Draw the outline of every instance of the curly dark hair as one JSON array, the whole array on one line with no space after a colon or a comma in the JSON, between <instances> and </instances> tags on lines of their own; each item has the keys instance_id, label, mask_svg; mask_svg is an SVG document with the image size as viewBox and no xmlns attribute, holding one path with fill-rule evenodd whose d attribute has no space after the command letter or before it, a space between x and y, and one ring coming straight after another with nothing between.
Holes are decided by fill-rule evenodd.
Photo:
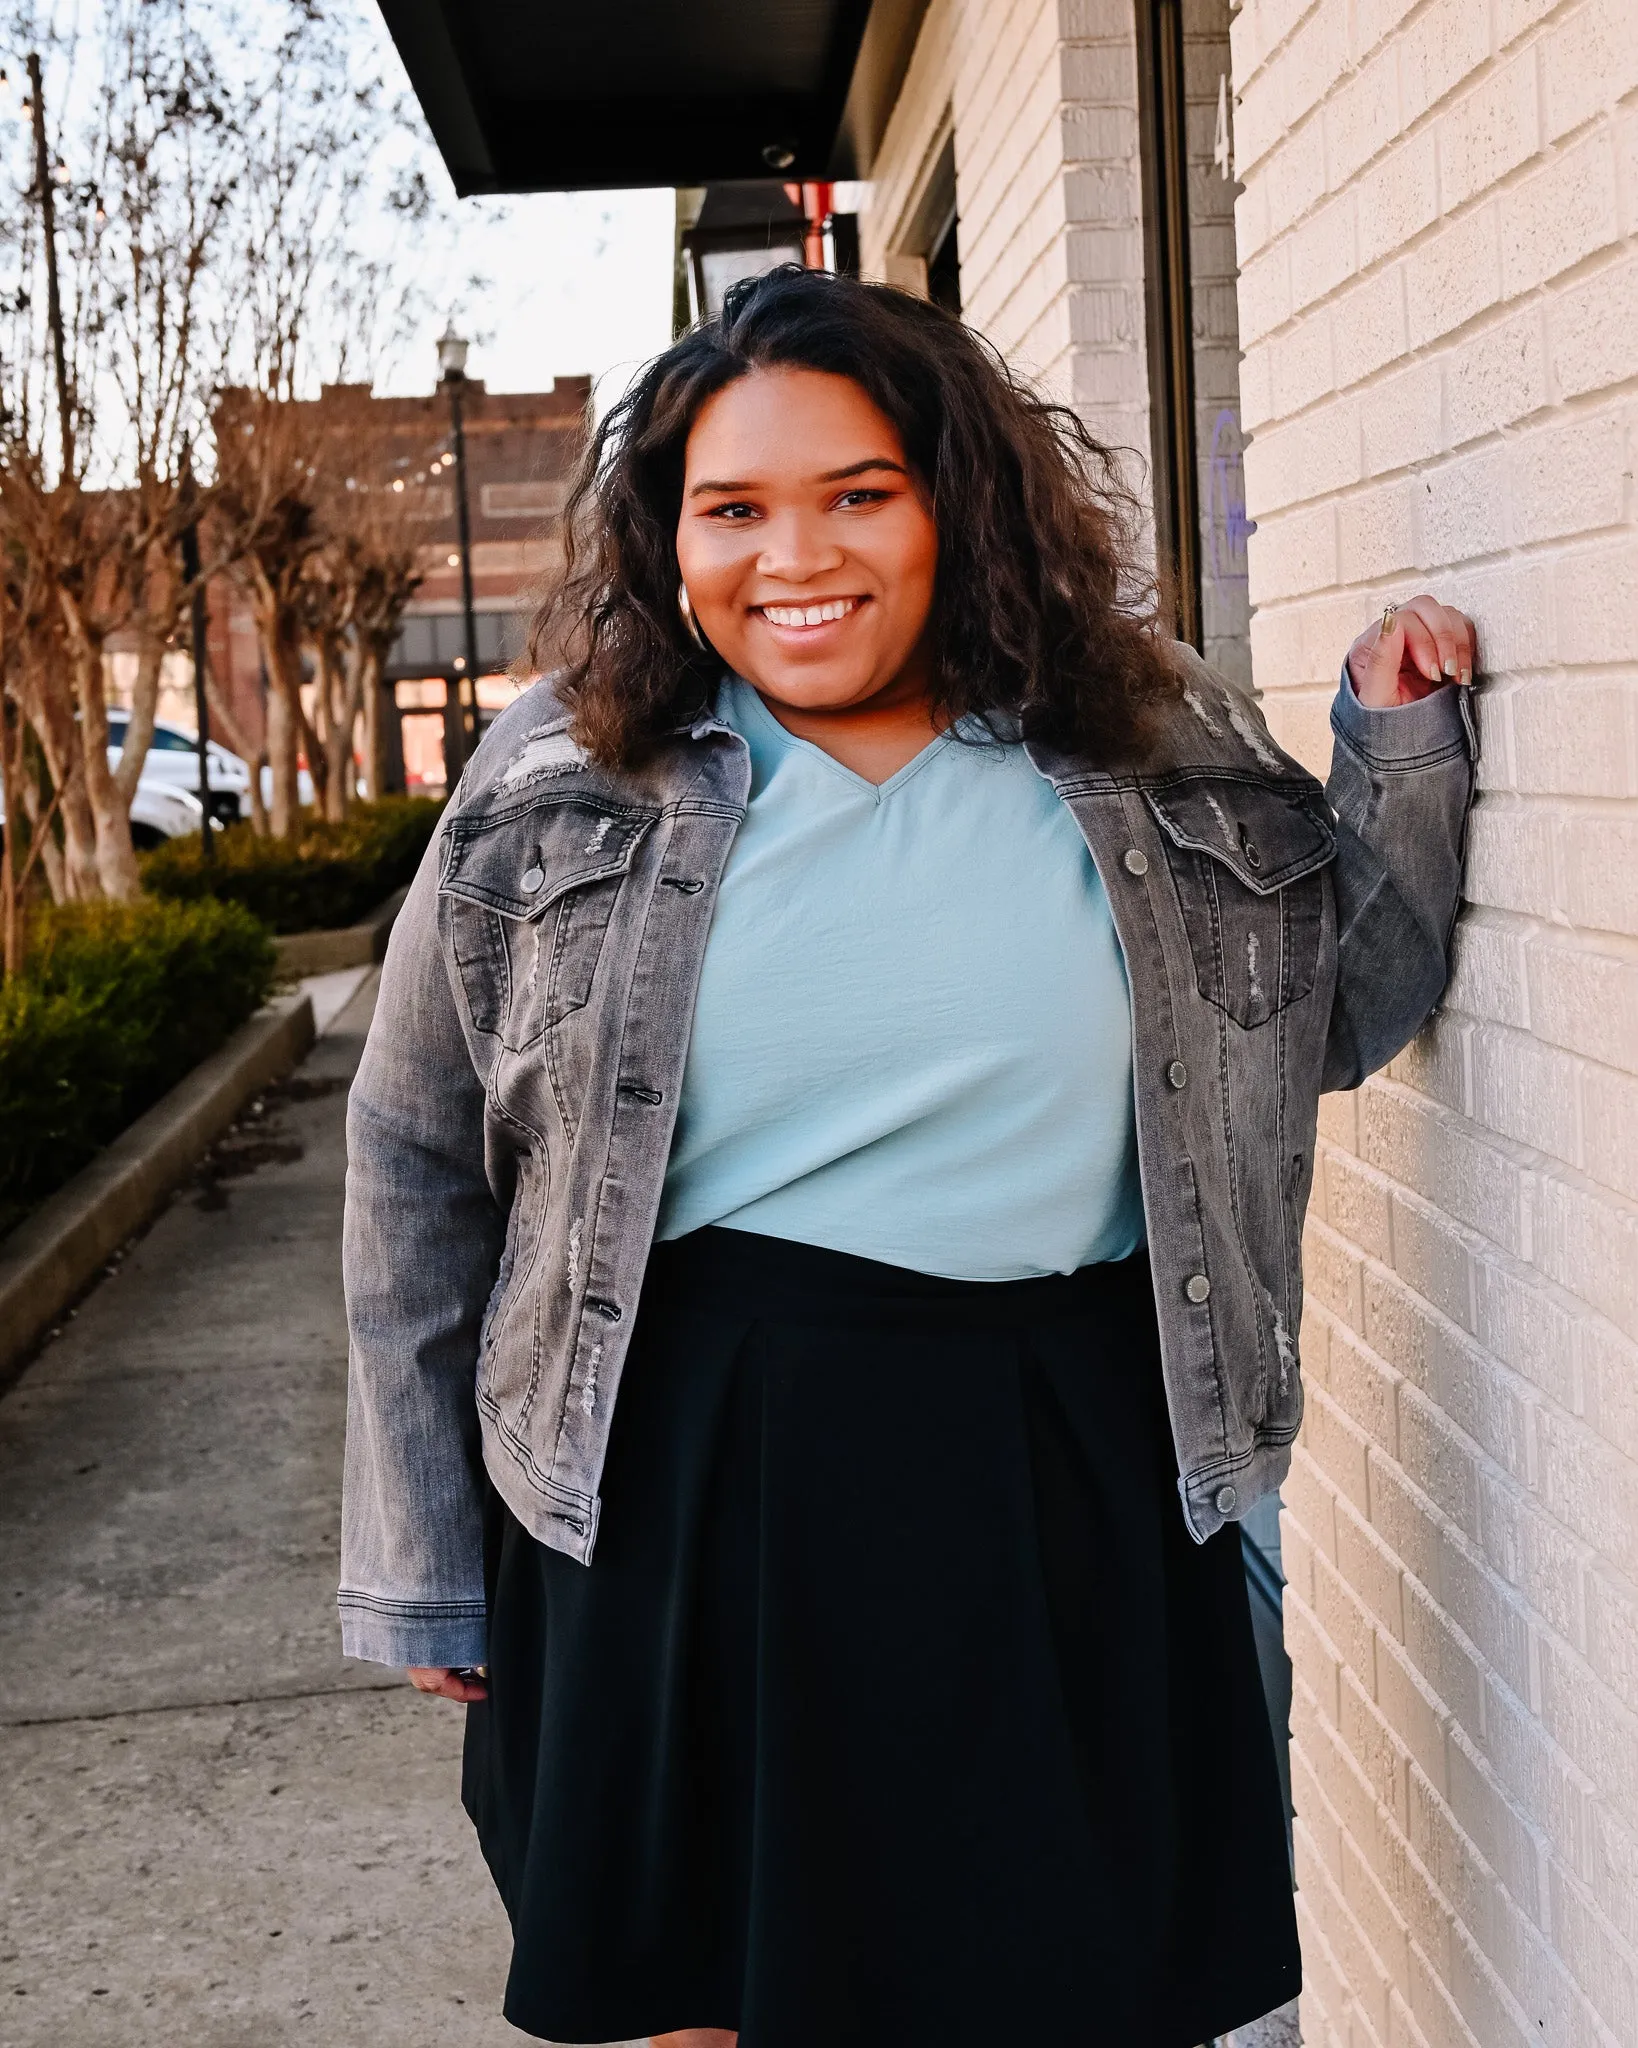
<instances>
[{"instance_id":1,"label":"curly dark hair","mask_svg":"<svg viewBox=\"0 0 1638 2048\"><path fill-rule=\"evenodd\" d=\"M949 720L1020 721L1023 731L1106 763L1142 756L1155 706L1178 687L1159 624L1160 596L1136 546L1138 508L1106 450L1072 411L1037 396L979 336L936 306L889 287L788 265L730 288L721 315L701 323L646 366L594 434L565 510L566 569L533 621L527 658L538 675L568 650L555 684L582 746L608 766L630 763L710 702L723 666L689 637L679 613L676 544L688 434L707 399L751 370L793 366L850 377L896 426L913 470L929 493L940 542L934 602L934 710Z\"/></svg>"}]
</instances>

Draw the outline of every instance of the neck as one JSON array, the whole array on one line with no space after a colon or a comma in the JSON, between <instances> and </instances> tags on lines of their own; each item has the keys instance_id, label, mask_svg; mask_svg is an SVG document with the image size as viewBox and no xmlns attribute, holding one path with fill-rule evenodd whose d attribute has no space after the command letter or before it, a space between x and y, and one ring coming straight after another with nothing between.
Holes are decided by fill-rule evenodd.
<instances>
[{"instance_id":1,"label":"neck","mask_svg":"<svg viewBox=\"0 0 1638 2048\"><path fill-rule=\"evenodd\" d=\"M771 715L792 735L811 743L862 778L878 784L888 780L941 734L943 723L934 713L924 677L908 670L893 682L858 704L834 706L792 704L758 688L758 694Z\"/></svg>"}]
</instances>

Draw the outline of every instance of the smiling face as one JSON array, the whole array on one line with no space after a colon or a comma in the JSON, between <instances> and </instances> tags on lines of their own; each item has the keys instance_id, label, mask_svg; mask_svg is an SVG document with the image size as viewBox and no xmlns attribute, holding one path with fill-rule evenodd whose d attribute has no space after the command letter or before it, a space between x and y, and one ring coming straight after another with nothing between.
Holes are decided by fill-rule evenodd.
<instances>
[{"instance_id":1,"label":"smiling face","mask_svg":"<svg viewBox=\"0 0 1638 2048\"><path fill-rule=\"evenodd\" d=\"M700 628L726 662L776 707L818 716L924 704L930 672L929 631L939 541L931 510L894 426L857 384L841 376L794 367L751 371L717 393L704 405L689 435L676 547L682 578Z\"/></svg>"}]
</instances>

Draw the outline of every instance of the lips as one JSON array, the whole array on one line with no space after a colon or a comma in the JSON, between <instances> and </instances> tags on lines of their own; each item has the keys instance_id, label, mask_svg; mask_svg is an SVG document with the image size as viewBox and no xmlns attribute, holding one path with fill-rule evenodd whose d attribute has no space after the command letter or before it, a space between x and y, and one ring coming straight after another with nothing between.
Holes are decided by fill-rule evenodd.
<instances>
[{"instance_id":1,"label":"lips","mask_svg":"<svg viewBox=\"0 0 1638 2048\"><path fill-rule=\"evenodd\" d=\"M863 601L859 596L828 599L804 605L765 604L755 608L770 625L786 629L813 628L840 620L858 609Z\"/></svg>"}]
</instances>

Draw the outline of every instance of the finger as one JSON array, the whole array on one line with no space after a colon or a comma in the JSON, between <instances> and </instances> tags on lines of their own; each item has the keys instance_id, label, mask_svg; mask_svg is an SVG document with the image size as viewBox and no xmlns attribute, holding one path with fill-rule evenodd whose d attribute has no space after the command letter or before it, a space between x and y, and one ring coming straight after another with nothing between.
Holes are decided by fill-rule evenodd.
<instances>
[{"instance_id":1,"label":"finger","mask_svg":"<svg viewBox=\"0 0 1638 2048\"><path fill-rule=\"evenodd\" d=\"M446 1698L459 1703L471 1703L487 1698L487 1687L482 1677L439 1667L413 1667L406 1674L414 1688L428 1696Z\"/></svg>"},{"instance_id":2,"label":"finger","mask_svg":"<svg viewBox=\"0 0 1638 2048\"><path fill-rule=\"evenodd\" d=\"M1423 616L1420 608L1425 600L1417 600L1399 609L1395 623L1403 635L1402 673L1407 662L1417 676L1436 688L1444 680L1443 658L1436 635Z\"/></svg>"},{"instance_id":3,"label":"finger","mask_svg":"<svg viewBox=\"0 0 1638 2048\"><path fill-rule=\"evenodd\" d=\"M1438 657L1441 677L1451 681L1460 681L1464 668L1471 674L1471 662L1467 622L1461 613L1427 594L1420 594L1406 607L1427 629L1432 636Z\"/></svg>"},{"instance_id":4,"label":"finger","mask_svg":"<svg viewBox=\"0 0 1638 2048\"><path fill-rule=\"evenodd\" d=\"M1476 638L1473 622L1455 606L1436 603L1428 622L1434 631L1440 648L1442 666L1448 678L1460 684L1470 683L1476 663Z\"/></svg>"},{"instance_id":5,"label":"finger","mask_svg":"<svg viewBox=\"0 0 1638 2048\"><path fill-rule=\"evenodd\" d=\"M1458 625L1458 635L1461 646L1461 671L1457 679L1460 685L1469 686L1478 667L1476 627L1473 620L1464 613L1456 610L1454 617Z\"/></svg>"},{"instance_id":6,"label":"finger","mask_svg":"<svg viewBox=\"0 0 1638 2048\"><path fill-rule=\"evenodd\" d=\"M1356 638L1348 651L1346 665L1356 695L1362 703L1380 705L1396 701L1398 694L1398 677L1403 644L1402 634L1395 622L1386 633L1380 618Z\"/></svg>"}]
</instances>

